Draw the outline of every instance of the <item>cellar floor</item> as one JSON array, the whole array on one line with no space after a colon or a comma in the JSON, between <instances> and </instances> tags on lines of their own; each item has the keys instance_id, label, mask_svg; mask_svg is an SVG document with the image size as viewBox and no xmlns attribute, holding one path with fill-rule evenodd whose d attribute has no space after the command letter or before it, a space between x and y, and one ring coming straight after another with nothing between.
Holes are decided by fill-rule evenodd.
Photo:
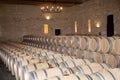
<instances>
[{"instance_id":1,"label":"cellar floor","mask_svg":"<svg viewBox=\"0 0 120 80\"><path fill-rule=\"evenodd\" d=\"M4 63L0 60L0 80L15 80L15 77L11 75L11 73L6 67Z\"/></svg>"}]
</instances>

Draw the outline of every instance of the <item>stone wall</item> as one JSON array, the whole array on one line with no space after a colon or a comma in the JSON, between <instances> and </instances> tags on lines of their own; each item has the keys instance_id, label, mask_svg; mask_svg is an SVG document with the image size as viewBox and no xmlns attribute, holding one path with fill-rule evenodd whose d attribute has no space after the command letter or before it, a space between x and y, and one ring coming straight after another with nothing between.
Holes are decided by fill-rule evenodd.
<instances>
[{"instance_id":1,"label":"stone wall","mask_svg":"<svg viewBox=\"0 0 120 80\"><path fill-rule=\"evenodd\" d=\"M44 17L45 14L41 13L40 8L39 6L31 5L14 5L6 4L0 5L0 27L1 25L2 29L0 29L0 34L4 40L5 39L20 40L21 40L23 35L30 34L44 35L43 28L43 26L46 22L49 26L49 34L46 35L55 35L55 31L54 31L57 27L57 29L61 29L61 33L62 35L67 34L74 34L74 21L77 21L78 23L78 32L77 34L97 34L101 31L102 35L106 35L107 16L107 15L112 14L114 15L114 22L115 30L115 34L120 34L120 27L119 29L120 23L120 2L119 0L91 0L79 5L67 8L66 6L63 11L64 12L53 14L49 14L52 16L51 20L46 20ZM88 19L92 20L91 21L92 31L91 33L88 32ZM98 21L100 24L100 28L98 28L97 29L96 24Z\"/></svg>"},{"instance_id":2,"label":"stone wall","mask_svg":"<svg viewBox=\"0 0 120 80\"><path fill-rule=\"evenodd\" d=\"M60 13L52 14L52 19L50 20L46 20L44 17L43 12L42 14L39 8L39 6L27 5L3 5L0 7L0 11L3 13L3 17L2 15L0 22L1 20L1 24L3 29L2 35L4 39L17 39L17 40L21 39L22 36L26 34L36 34L41 35L45 34L43 32L43 26L46 22L49 26L49 34L47 35L54 35L54 29L56 28L60 28L62 30L62 34L68 34L73 32L73 28L72 30L71 25L73 25L73 22L69 19L72 15L70 13L66 13L68 12L65 8L63 12L59 14Z\"/></svg>"},{"instance_id":3,"label":"stone wall","mask_svg":"<svg viewBox=\"0 0 120 80\"><path fill-rule=\"evenodd\" d=\"M79 22L78 26L79 24L79 31L84 34L84 33L89 34L98 34L100 32L104 35L106 35L107 18L107 16L112 14L114 17L114 22L115 34L120 34L119 30L120 31L119 25L120 26L120 2L119 0L91 0L87 2L81 5L80 5L73 7L73 9L74 11L72 12L76 12L76 15L73 17ZM89 33L87 31L87 24L88 26L87 22L89 18L91 21L92 28L92 32L90 33ZM98 29L96 26L97 21L99 24L100 22L100 26Z\"/></svg>"}]
</instances>

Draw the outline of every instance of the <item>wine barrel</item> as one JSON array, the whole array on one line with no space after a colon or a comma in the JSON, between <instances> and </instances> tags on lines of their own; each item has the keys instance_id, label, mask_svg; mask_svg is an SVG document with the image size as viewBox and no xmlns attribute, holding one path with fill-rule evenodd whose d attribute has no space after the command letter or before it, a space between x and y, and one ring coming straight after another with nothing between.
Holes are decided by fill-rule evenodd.
<instances>
[{"instance_id":1,"label":"wine barrel","mask_svg":"<svg viewBox=\"0 0 120 80\"><path fill-rule=\"evenodd\" d=\"M42 62L37 62L39 63L36 63L24 66L20 68L19 74L20 80L25 80L25 75L30 72L37 70L44 69L46 69L50 67L55 67L56 65L52 63L44 62L46 63Z\"/></svg>"},{"instance_id":2,"label":"wine barrel","mask_svg":"<svg viewBox=\"0 0 120 80\"><path fill-rule=\"evenodd\" d=\"M96 49L93 51L97 52L101 52L102 47L101 44L101 39L104 37L93 37L93 39L92 37L93 41L97 42L95 43ZM94 46L94 45L93 44L93 46Z\"/></svg>"},{"instance_id":3,"label":"wine barrel","mask_svg":"<svg viewBox=\"0 0 120 80\"><path fill-rule=\"evenodd\" d=\"M79 47L78 44L78 40L77 36L72 36L70 42L72 48L78 48Z\"/></svg>"},{"instance_id":4,"label":"wine barrel","mask_svg":"<svg viewBox=\"0 0 120 80\"><path fill-rule=\"evenodd\" d=\"M116 39L115 41L115 45L114 48L115 46L115 50L116 52L114 54L120 55L120 48L119 50L120 46L120 39Z\"/></svg>"},{"instance_id":5,"label":"wine barrel","mask_svg":"<svg viewBox=\"0 0 120 80\"><path fill-rule=\"evenodd\" d=\"M99 71L103 69L108 69L109 67L105 64L101 63L103 64L97 63L93 63L83 66L78 66L74 68L75 72L78 72L82 74L91 74Z\"/></svg>"},{"instance_id":6,"label":"wine barrel","mask_svg":"<svg viewBox=\"0 0 120 80\"><path fill-rule=\"evenodd\" d=\"M78 45L81 50L87 50L88 48L88 39L85 37L77 37L78 39Z\"/></svg>"},{"instance_id":7,"label":"wine barrel","mask_svg":"<svg viewBox=\"0 0 120 80\"><path fill-rule=\"evenodd\" d=\"M110 44L110 51L108 53L112 54L116 54L115 45L115 40L118 38L116 37L107 37L108 40Z\"/></svg>"},{"instance_id":8,"label":"wine barrel","mask_svg":"<svg viewBox=\"0 0 120 80\"><path fill-rule=\"evenodd\" d=\"M53 37L50 37L50 44L53 45L54 45L54 41Z\"/></svg>"},{"instance_id":9,"label":"wine barrel","mask_svg":"<svg viewBox=\"0 0 120 80\"><path fill-rule=\"evenodd\" d=\"M59 45L63 47L64 45L65 47L64 40L65 36L62 36L58 37L59 42L58 40L58 43Z\"/></svg>"},{"instance_id":10,"label":"wine barrel","mask_svg":"<svg viewBox=\"0 0 120 80\"><path fill-rule=\"evenodd\" d=\"M9 53L3 50L2 52L4 53L1 53L5 55L2 55L2 59L6 65L6 68L7 66L9 70L11 70L10 65L10 61L11 55L9 55Z\"/></svg>"},{"instance_id":11,"label":"wine barrel","mask_svg":"<svg viewBox=\"0 0 120 80\"><path fill-rule=\"evenodd\" d=\"M116 68L118 64L119 59L118 61L115 56L108 54L104 54L105 58L106 58L106 62L105 63L110 65L112 68Z\"/></svg>"},{"instance_id":12,"label":"wine barrel","mask_svg":"<svg viewBox=\"0 0 120 80\"><path fill-rule=\"evenodd\" d=\"M84 36L80 37L78 36L76 37L78 41L77 43L75 42L74 44L78 44L77 47L78 45L80 49L83 50L97 51L99 48L99 42L100 38L98 38L94 37L96 38L92 37ZM75 41L76 41L76 40L75 39Z\"/></svg>"},{"instance_id":13,"label":"wine barrel","mask_svg":"<svg viewBox=\"0 0 120 80\"><path fill-rule=\"evenodd\" d=\"M9 59L7 59L11 56L6 52L3 50L1 52L1 59L4 63L5 64L7 65L5 66L9 68L9 63L8 65Z\"/></svg>"},{"instance_id":14,"label":"wine barrel","mask_svg":"<svg viewBox=\"0 0 120 80\"><path fill-rule=\"evenodd\" d=\"M106 70L102 70L93 74L90 75L96 75L97 76L99 80L117 80L117 78L115 78L113 74L110 72ZM118 78L118 80L119 80L119 79Z\"/></svg>"},{"instance_id":15,"label":"wine barrel","mask_svg":"<svg viewBox=\"0 0 120 80\"><path fill-rule=\"evenodd\" d=\"M50 55L54 54L54 52L50 51L41 51L40 55L41 57Z\"/></svg>"},{"instance_id":16,"label":"wine barrel","mask_svg":"<svg viewBox=\"0 0 120 80\"><path fill-rule=\"evenodd\" d=\"M76 54L77 58L87 59L91 61L92 63L93 59L92 61L93 58L93 56L94 54L90 51L83 50L85 51L76 49Z\"/></svg>"},{"instance_id":17,"label":"wine barrel","mask_svg":"<svg viewBox=\"0 0 120 80\"><path fill-rule=\"evenodd\" d=\"M106 38L102 38L101 41L101 48L102 46L101 52L108 53L110 53L111 52L113 47L113 42L112 44L113 40L112 39Z\"/></svg>"},{"instance_id":18,"label":"wine barrel","mask_svg":"<svg viewBox=\"0 0 120 80\"><path fill-rule=\"evenodd\" d=\"M53 63L60 64L62 62L69 61L73 59L71 56L65 56L63 55L62 57L54 58L50 60L52 64Z\"/></svg>"},{"instance_id":19,"label":"wine barrel","mask_svg":"<svg viewBox=\"0 0 120 80\"><path fill-rule=\"evenodd\" d=\"M15 74L16 80L19 80L19 72L21 67L25 66L30 64L39 62L39 59L31 59L27 60L24 60L16 63L18 64L15 66L15 72L14 70Z\"/></svg>"},{"instance_id":20,"label":"wine barrel","mask_svg":"<svg viewBox=\"0 0 120 80\"><path fill-rule=\"evenodd\" d=\"M43 43L45 42L43 42L44 36L41 36L40 40L42 44Z\"/></svg>"},{"instance_id":21,"label":"wine barrel","mask_svg":"<svg viewBox=\"0 0 120 80\"><path fill-rule=\"evenodd\" d=\"M82 58L87 59L91 61L92 61L92 55L95 55L91 52L87 51L83 51L83 55Z\"/></svg>"},{"instance_id":22,"label":"wine barrel","mask_svg":"<svg viewBox=\"0 0 120 80\"><path fill-rule=\"evenodd\" d=\"M60 46L56 46L56 51L61 53L62 49L62 47Z\"/></svg>"},{"instance_id":23,"label":"wine barrel","mask_svg":"<svg viewBox=\"0 0 120 80\"><path fill-rule=\"evenodd\" d=\"M4 65L5 63L7 68L8 66L7 59L9 55L2 49L1 51L0 49L0 55L1 59L4 63Z\"/></svg>"},{"instance_id":24,"label":"wine barrel","mask_svg":"<svg viewBox=\"0 0 120 80\"><path fill-rule=\"evenodd\" d=\"M118 80L120 79L120 68L115 68L113 69L109 69L108 72L112 74L115 79L115 80L119 79Z\"/></svg>"},{"instance_id":25,"label":"wine barrel","mask_svg":"<svg viewBox=\"0 0 120 80\"><path fill-rule=\"evenodd\" d=\"M59 41L57 36L55 36L54 39L54 45L58 46L59 45L58 42Z\"/></svg>"},{"instance_id":26,"label":"wine barrel","mask_svg":"<svg viewBox=\"0 0 120 80\"><path fill-rule=\"evenodd\" d=\"M14 64L16 61L20 61L24 59L24 57L17 57L15 58L14 58L10 60L11 62L10 61L10 66L12 74L13 75L15 75L14 68Z\"/></svg>"},{"instance_id":27,"label":"wine barrel","mask_svg":"<svg viewBox=\"0 0 120 80\"><path fill-rule=\"evenodd\" d=\"M48 69L38 70L31 72L27 75L25 76L25 80L34 80L39 79L37 80L42 80L52 77L66 74L71 74L74 72L70 69L72 68L60 68L56 67L58 68L52 68ZM34 77L34 75L35 75L35 76Z\"/></svg>"},{"instance_id":28,"label":"wine barrel","mask_svg":"<svg viewBox=\"0 0 120 80\"><path fill-rule=\"evenodd\" d=\"M69 75L57 76L50 78L44 80L100 80L98 79L97 78L97 77L93 75L92 76L83 74L67 74Z\"/></svg>"},{"instance_id":29,"label":"wine barrel","mask_svg":"<svg viewBox=\"0 0 120 80\"><path fill-rule=\"evenodd\" d=\"M45 68L48 67L48 63L43 63L46 64L46 65L43 65L43 64L37 64L37 63L35 63L36 64L36 66L32 64L27 66L28 67L27 70L30 70L31 71L31 67L32 67L32 69L41 69L41 68ZM20 71L20 76L24 72L21 72L22 70L21 69L23 69L23 68L20 68L19 72ZM54 64L52 63L52 65L54 65L54 66L58 66L58 64L56 65L56 62L54 62ZM25 67L24 71L27 71L25 70L27 68ZM62 59L62 61L64 61L64 59ZM67 57L66 57L66 60L67 60ZM61 60L58 58L58 60ZM60 63L59 61L58 63ZM57 57L56 60L57 60ZM51 64L51 62L50 63ZM42 66L44 66L42 67ZM28 69L28 68L30 68ZM65 58L65 57L64 57ZM55 59L55 58L54 58ZM77 64L77 63L76 63ZM42 66L41 66L42 65ZM47 65L47 66L46 65ZM40 67L39 66L40 66ZM23 77L22 78L23 78Z\"/></svg>"},{"instance_id":30,"label":"wine barrel","mask_svg":"<svg viewBox=\"0 0 120 80\"><path fill-rule=\"evenodd\" d=\"M44 36L43 40L44 44L48 45L47 44L47 36Z\"/></svg>"},{"instance_id":31,"label":"wine barrel","mask_svg":"<svg viewBox=\"0 0 120 80\"><path fill-rule=\"evenodd\" d=\"M91 46L95 43L92 43L92 38L87 36L83 36L83 37L86 41L85 46L86 44L86 49L84 50L89 50L94 47Z\"/></svg>"},{"instance_id":32,"label":"wine barrel","mask_svg":"<svg viewBox=\"0 0 120 80\"><path fill-rule=\"evenodd\" d=\"M71 47L71 36L66 36L65 38L64 36L64 41L65 47Z\"/></svg>"},{"instance_id":33,"label":"wine barrel","mask_svg":"<svg viewBox=\"0 0 120 80\"><path fill-rule=\"evenodd\" d=\"M88 50L91 51L97 51L99 48L99 39L94 37L88 37L89 43L89 45Z\"/></svg>"},{"instance_id":34,"label":"wine barrel","mask_svg":"<svg viewBox=\"0 0 120 80\"><path fill-rule=\"evenodd\" d=\"M71 56L75 55L72 53L74 53L74 49L72 48L68 48L66 52L67 55Z\"/></svg>"},{"instance_id":35,"label":"wine barrel","mask_svg":"<svg viewBox=\"0 0 120 80\"><path fill-rule=\"evenodd\" d=\"M51 50L54 51L56 51L56 46L52 46Z\"/></svg>"},{"instance_id":36,"label":"wine barrel","mask_svg":"<svg viewBox=\"0 0 120 80\"><path fill-rule=\"evenodd\" d=\"M88 64L90 64L90 61L85 59L72 59L74 60L67 61L60 63L60 67L68 67L72 68L78 66L78 65L82 66Z\"/></svg>"},{"instance_id":37,"label":"wine barrel","mask_svg":"<svg viewBox=\"0 0 120 80\"><path fill-rule=\"evenodd\" d=\"M91 52L93 53L92 58L94 62L101 63L103 62L103 57L101 53L97 52Z\"/></svg>"},{"instance_id":38,"label":"wine barrel","mask_svg":"<svg viewBox=\"0 0 120 80\"><path fill-rule=\"evenodd\" d=\"M47 49L48 47L48 45L44 44L44 49Z\"/></svg>"},{"instance_id":39,"label":"wine barrel","mask_svg":"<svg viewBox=\"0 0 120 80\"><path fill-rule=\"evenodd\" d=\"M61 53L67 55L69 54L67 54L68 52L68 48L66 47L62 47Z\"/></svg>"},{"instance_id":40,"label":"wine barrel","mask_svg":"<svg viewBox=\"0 0 120 80\"><path fill-rule=\"evenodd\" d=\"M114 55L115 59L116 57L117 64L117 68L119 68L120 66L120 56L118 55Z\"/></svg>"},{"instance_id":41,"label":"wine barrel","mask_svg":"<svg viewBox=\"0 0 120 80\"><path fill-rule=\"evenodd\" d=\"M76 58L82 58L82 60L84 56L82 55L84 54L83 51L83 50L78 49L74 49L74 53L73 53Z\"/></svg>"},{"instance_id":42,"label":"wine barrel","mask_svg":"<svg viewBox=\"0 0 120 80\"><path fill-rule=\"evenodd\" d=\"M25 56L21 57L18 57L14 59L11 65L12 73L16 74L15 73L18 66L18 63L24 61L26 62L27 58L28 59L34 58L31 56Z\"/></svg>"},{"instance_id":43,"label":"wine barrel","mask_svg":"<svg viewBox=\"0 0 120 80\"><path fill-rule=\"evenodd\" d=\"M62 57L57 56L59 55L58 53L58 55L54 55L53 58L56 60ZM21 73L19 72L22 70L19 70L23 67L19 67L18 70L18 75L17 75L18 77ZM51 62L53 66L54 65L55 67L56 63L53 64L51 61L50 64ZM66 59L67 61L67 56ZM63 58L62 61L64 60ZM23 64L22 66L24 66ZM50 56L49 57L50 59ZM52 59L52 58L51 57L51 59ZM58 63L59 63L59 62L58 61ZM38 69L39 69L39 68L38 67Z\"/></svg>"},{"instance_id":44,"label":"wine barrel","mask_svg":"<svg viewBox=\"0 0 120 80\"><path fill-rule=\"evenodd\" d=\"M7 57L7 63L9 70L12 70L13 62L15 58L26 56L26 54L24 53L20 53L22 54L18 53L14 54L14 53L10 55ZM14 73L13 72L13 74L14 74Z\"/></svg>"},{"instance_id":45,"label":"wine barrel","mask_svg":"<svg viewBox=\"0 0 120 80\"><path fill-rule=\"evenodd\" d=\"M41 59L45 61L50 61L48 60L59 58L63 56L60 54L56 54L52 55L54 54L49 54L48 56L44 56L43 59L41 56Z\"/></svg>"},{"instance_id":46,"label":"wine barrel","mask_svg":"<svg viewBox=\"0 0 120 80\"><path fill-rule=\"evenodd\" d=\"M48 50L52 50L52 46L48 46Z\"/></svg>"},{"instance_id":47,"label":"wine barrel","mask_svg":"<svg viewBox=\"0 0 120 80\"><path fill-rule=\"evenodd\" d=\"M46 38L46 42L49 46L50 44L50 37L48 35Z\"/></svg>"}]
</instances>

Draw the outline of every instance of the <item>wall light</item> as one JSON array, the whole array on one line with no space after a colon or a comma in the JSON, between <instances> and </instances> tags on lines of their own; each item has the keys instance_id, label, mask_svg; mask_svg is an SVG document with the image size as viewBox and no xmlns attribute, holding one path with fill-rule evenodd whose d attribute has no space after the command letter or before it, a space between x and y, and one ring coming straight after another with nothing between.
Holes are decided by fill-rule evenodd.
<instances>
[{"instance_id":1,"label":"wall light","mask_svg":"<svg viewBox=\"0 0 120 80\"><path fill-rule=\"evenodd\" d=\"M52 18L49 16L45 16L46 20L50 20Z\"/></svg>"},{"instance_id":2,"label":"wall light","mask_svg":"<svg viewBox=\"0 0 120 80\"><path fill-rule=\"evenodd\" d=\"M48 24L44 24L44 34L48 34Z\"/></svg>"},{"instance_id":3,"label":"wall light","mask_svg":"<svg viewBox=\"0 0 120 80\"><path fill-rule=\"evenodd\" d=\"M100 26L100 22L97 22L96 25L97 28L101 27Z\"/></svg>"},{"instance_id":4,"label":"wall light","mask_svg":"<svg viewBox=\"0 0 120 80\"><path fill-rule=\"evenodd\" d=\"M48 13L44 13L43 15L46 20L50 20L52 18L52 14Z\"/></svg>"},{"instance_id":5,"label":"wall light","mask_svg":"<svg viewBox=\"0 0 120 80\"><path fill-rule=\"evenodd\" d=\"M88 19L88 32L91 32L91 21L92 20Z\"/></svg>"},{"instance_id":6,"label":"wall light","mask_svg":"<svg viewBox=\"0 0 120 80\"><path fill-rule=\"evenodd\" d=\"M77 33L77 21L73 22L75 23L74 29L75 27L75 33Z\"/></svg>"}]
</instances>

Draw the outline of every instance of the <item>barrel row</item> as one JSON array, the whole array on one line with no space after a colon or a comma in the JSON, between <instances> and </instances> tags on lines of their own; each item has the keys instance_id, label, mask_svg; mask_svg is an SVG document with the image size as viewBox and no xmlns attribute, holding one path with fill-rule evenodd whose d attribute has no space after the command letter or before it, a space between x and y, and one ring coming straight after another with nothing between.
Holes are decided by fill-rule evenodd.
<instances>
[{"instance_id":1,"label":"barrel row","mask_svg":"<svg viewBox=\"0 0 120 80\"><path fill-rule=\"evenodd\" d=\"M119 74L120 76L120 69L110 69L108 70L102 70L98 72L96 72L92 74L88 75L89 74L74 74L59 76L57 76L50 78L44 80L119 80L120 78Z\"/></svg>"},{"instance_id":2,"label":"barrel row","mask_svg":"<svg viewBox=\"0 0 120 80\"><path fill-rule=\"evenodd\" d=\"M100 52L112 54L116 54L120 55L119 49L120 50L118 46L119 46L119 44L120 38L118 37L105 37L89 36L33 36L27 35L23 37L23 43L27 44L28 45L39 47L44 49L53 50L51 49L56 50L57 50L56 48L57 46L62 47L72 48L76 48L82 50L87 50L96 52Z\"/></svg>"},{"instance_id":3,"label":"barrel row","mask_svg":"<svg viewBox=\"0 0 120 80\"><path fill-rule=\"evenodd\" d=\"M47 62L50 61L52 59L56 59L57 60L58 58L59 62L58 60L59 63L63 61L65 61L71 59L73 59L69 56L64 56L60 54L56 54L52 55L54 53L48 52L46 53L45 51L43 54L43 51L41 51L42 53L36 56L41 58L39 59L37 59L35 55L33 56L30 55L22 52L23 51L20 52L16 51L16 50L15 48L12 52L11 50L11 54L10 52L5 52L7 51L5 47L2 51L1 49L1 58L5 60L5 62L8 66L9 70L11 70L13 75L15 74L17 79L18 79L19 67L20 67L30 64L40 62L38 63L43 63L43 61L44 63L43 58L45 58L45 60L48 66L50 66L52 65Z\"/></svg>"},{"instance_id":4,"label":"barrel row","mask_svg":"<svg viewBox=\"0 0 120 80\"><path fill-rule=\"evenodd\" d=\"M83 51L78 49L73 52L70 52L70 51L72 51L72 49L69 49L68 51L69 51L70 53L69 54L71 53L74 53L71 55L76 56L76 58L88 59L98 63L97 62L100 63L102 62L111 65L112 67L119 67L120 66L120 56L118 56L116 55L115 57L114 55L110 55L110 54L108 55L108 54L101 54L101 53L97 53L97 52L89 52L89 51ZM54 52L51 52L49 51L49 53L54 53ZM45 50L41 52L44 53ZM45 56L42 54L42 56ZM66 50L67 51L67 50ZM48 52L47 53L48 53ZM65 52L64 52L65 53ZM46 58L47 59L47 58Z\"/></svg>"},{"instance_id":5,"label":"barrel row","mask_svg":"<svg viewBox=\"0 0 120 80\"><path fill-rule=\"evenodd\" d=\"M108 66L104 64L92 63L91 64L83 65L76 66L71 68L70 67L58 68L45 69L33 71L28 74L25 74L29 76L25 77L26 79L24 80L27 80L27 78L31 80L38 80L36 79L41 80L43 80L51 77L58 76L66 75L73 74L92 74L96 72L101 70L108 69Z\"/></svg>"},{"instance_id":6,"label":"barrel row","mask_svg":"<svg viewBox=\"0 0 120 80\"><path fill-rule=\"evenodd\" d=\"M119 67L120 65L120 58L119 53L117 54L115 50L119 48L115 48L117 44L116 45L116 41L118 44L119 37L105 37L89 36L90 37L86 36L58 36L60 37L52 36L43 36L35 37L37 36L31 37L33 36L27 36L31 38L29 39L32 40L33 37L34 38L40 38L40 42L42 43L43 41L43 44L41 44L41 48L54 51L58 52L62 54L66 54L71 56L75 56L81 58L85 58L90 59L96 62L103 62L109 64L113 67ZM33 39L34 40L39 40L37 39ZM99 54L94 54L94 53L98 53ZM24 37L25 39L28 37ZM32 44L34 43L29 43ZM106 55L109 54L111 55ZM119 52L118 50L117 51Z\"/></svg>"},{"instance_id":7,"label":"barrel row","mask_svg":"<svg viewBox=\"0 0 120 80\"><path fill-rule=\"evenodd\" d=\"M30 51L24 46L22 46L26 48L26 49L23 50L19 44L11 44L13 45L8 46L10 45L5 46L2 48L1 49L1 53L0 55L6 55L4 56L6 57L2 56L3 60L7 60L7 62L5 61L8 65L8 68L10 64L10 70L12 70L16 77L16 80L36 80L51 79L51 77L59 76L57 77L60 78L60 76L66 76L80 74L86 75L86 74L91 76L92 74L96 74L96 73L101 71L105 69L105 71L109 71L110 67L109 65L102 63L91 63L91 61L82 59L76 59L69 56L61 55L63 54L57 54L52 51L40 49L38 50L41 52L37 53L36 54L37 48L33 48L33 50L31 46L32 51L31 49ZM55 55L59 55L60 57L61 58L55 57ZM111 78L113 79L113 77L116 78L116 76L112 76ZM89 77L88 77L89 79L87 80L93 80ZM101 80L103 80L101 79L105 77L104 76L100 79ZM34 65L30 67L29 65ZM114 71L110 73L113 74ZM107 78L105 78L105 80L109 79ZM43 65L43 67L39 67ZM10 46L15 45L12 47ZM29 50L29 47L28 48ZM118 78L119 80L119 77Z\"/></svg>"},{"instance_id":8,"label":"barrel row","mask_svg":"<svg viewBox=\"0 0 120 80\"><path fill-rule=\"evenodd\" d=\"M72 56L75 56L77 58L87 59L91 60L95 62L102 63L102 62L110 65L113 67L120 67L120 56L118 55L106 54L105 52L104 54L100 52L95 52L83 50L69 48L65 48L64 46L63 50L60 51L63 51L59 53L68 54ZM40 53L38 52L44 53L44 51L47 51L48 54L48 51L46 50L42 50L38 48L39 49L35 49L37 51L34 51L34 50L34 47L31 47L31 50L32 50L33 50L33 51L30 52ZM49 53L54 53L56 52L49 51Z\"/></svg>"},{"instance_id":9,"label":"barrel row","mask_svg":"<svg viewBox=\"0 0 120 80\"><path fill-rule=\"evenodd\" d=\"M84 60L85 61L81 60L82 61L78 60L72 60L71 56L70 59L68 59L67 58L67 57L62 58L62 59L59 64L58 62L60 61L56 61L61 59L59 58L60 59L56 58L50 59L50 61L54 61L56 64L61 66L50 66L46 68L45 63L47 64L49 63L45 62L44 63L42 62L36 61L35 54L33 58L33 55L32 58L28 57L28 55L31 55L29 54L26 55L25 53L23 54L21 49L18 53L18 51L19 50L13 49L14 50L10 52L12 53L9 53L4 51L8 48L3 48L3 51L5 52L0 52L8 55L10 54L10 58L8 57L7 56L8 60L8 63L12 64L13 62L14 64L14 59L16 62L16 59L21 59L20 58L22 55L22 62L18 60L17 60L18 68L17 67L18 72L14 74L17 74L16 79L19 80L24 79L28 80L32 79L37 80L37 77L38 77L39 80L46 79L46 78L51 77L53 77L57 75L67 75L68 73L71 74L76 74L74 73L78 72L83 74L91 74L94 70L95 69L92 65L91 67L92 63L91 65L90 62L87 60L88 61ZM36 70L36 71L31 72L28 72L30 73L23 75L26 77L22 78L21 78L21 74L20 74L22 70L23 69L24 69L23 72L28 70L26 66L32 65L33 64L34 66L34 67ZM38 75L39 76L34 77L34 79L33 76L33 74L34 76L36 72L37 70L38 72L38 74L41 74L40 76ZM41 65L44 65L43 68L42 68L39 70L37 68L41 66ZM37 67L35 67L35 63L36 64L39 64L37 63L42 64ZM59 74L58 74L61 69L63 73ZM49 73L48 77L46 76L46 72L48 71L48 75ZM102 67L100 64L99 66L101 66L100 68L104 68L102 64ZM53 55L48 52L48 54L50 54L49 56L50 58L50 55ZM64 61L62 60L65 59L66 59L68 60ZM13 59L11 61L11 58L15 58ZM30 62L32 63L28 64L28 62ZM73 62L74 66L70 64L72 64ZM17 58L14 55L18 56ZM62 65L62 64L66 64L67 65ZM42 76L44 78L41 78L41 76L42 75ZM24 60L23 58L24 56L25 58ZM36 62L34 62L34 58L35 60ZM13 72L17 72L15 71L17 70L13 71ZM84 71L82 72L81 72L83 69ZM84 62L84 64L82 64L83 62ZM86 63L86 65L84 65L85 63ZM98 64L93 64L95 65L96 65ZM13 67L16 68L16 67L17 66ZM89 69L89 72L87 71ZM43 54L45 53L40 53ZM85 73L83 72L86 72L87 73ZM13 51L15 50L15 52ZM28 58L27 60L27 56ZM29 69L31 69L30 67ZM85 68L88 68L88 69L87 69ZM85 70L86 69L87 70L85 71ZM45 74L45 78L44 76ZM18 55L19 53L19 56ZM55 57L55 54L54 55ZM29 60L30 58L30 61ZM33 61L33 63L32 62Z\"/></svg>"}]
</instances>

